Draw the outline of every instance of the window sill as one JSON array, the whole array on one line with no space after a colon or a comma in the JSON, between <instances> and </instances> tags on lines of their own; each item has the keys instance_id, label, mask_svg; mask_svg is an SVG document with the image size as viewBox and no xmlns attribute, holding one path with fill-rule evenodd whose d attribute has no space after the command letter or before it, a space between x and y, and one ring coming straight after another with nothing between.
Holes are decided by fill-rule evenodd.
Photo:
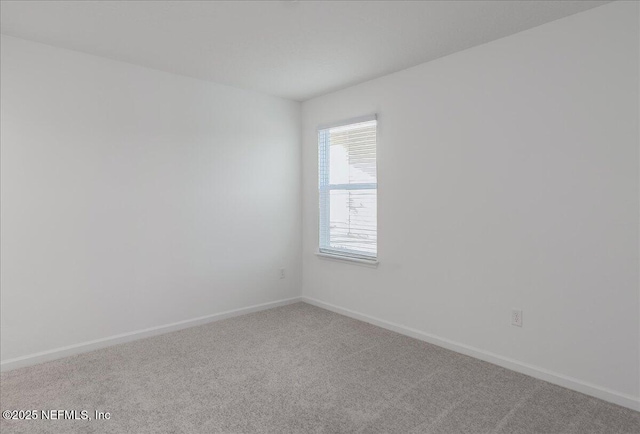
<instances>
[{"instance_id":1,"label":"window sill","mask_svg":"<svg viewBox=\"0 0 640 434\"><path fill-rule=\"evenodd\" d=\"M356 265L360 265L365 266L376 268L379 263L377 259L366 259L350 257L321 252L314 253L321 259L329 260L333 260L341 262L347 262L352 263Z\"/></svg>"}]
</instances>

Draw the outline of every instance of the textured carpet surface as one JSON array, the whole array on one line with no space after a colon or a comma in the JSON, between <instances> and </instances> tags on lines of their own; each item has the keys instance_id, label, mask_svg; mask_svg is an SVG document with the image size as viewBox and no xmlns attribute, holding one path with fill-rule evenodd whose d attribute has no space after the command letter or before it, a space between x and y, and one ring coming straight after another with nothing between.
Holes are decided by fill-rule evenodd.
<instances>
[{"instance_id":1,"label":"textured carpet surface","mask_svg":"<svg viewBox=\"0 0 640 434\"><path fill-rule=\"evenodd\" d=\"M0 421L1 433L84 433L101 432L124 433L254 433L477 433L640 433L640 413L608 403L346 317L303 303L296 304L238 317L1 374L0 401L2 410L88 410L92 418L95 410L110 412L110 420L72 420Z\"/></svg>"}]
</instances>

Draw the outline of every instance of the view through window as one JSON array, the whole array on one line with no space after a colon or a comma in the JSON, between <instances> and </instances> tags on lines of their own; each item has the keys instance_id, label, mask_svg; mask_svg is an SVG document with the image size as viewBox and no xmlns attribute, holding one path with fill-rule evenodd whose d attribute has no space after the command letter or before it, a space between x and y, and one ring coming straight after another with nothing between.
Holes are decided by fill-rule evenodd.
<instances>
[{"instance_id":1,"label":"view through window","mask_svg":"<svg viewBox=\"0 0 640 434\"><path fill-rule=\"evenodd\" d=\"M377 256L377 190L376 145L377 119L374 116L318 130L319 158L320 227L319 236L319 252L374 260Z\"/></svg>"}]
</instances>

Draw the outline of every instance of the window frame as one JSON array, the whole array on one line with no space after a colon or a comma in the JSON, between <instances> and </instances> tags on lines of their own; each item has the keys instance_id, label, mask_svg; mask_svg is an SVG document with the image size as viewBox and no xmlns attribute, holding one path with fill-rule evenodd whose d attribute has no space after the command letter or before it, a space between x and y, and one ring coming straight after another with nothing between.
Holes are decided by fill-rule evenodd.
<instances>
[{"instance_id":1,"label":"window frame","mask_svg":"<svg viewBox=\"0 0 640 434\"><path fill-rule=\"evenodd\" d=\"M320 125L317 129L318 151L318 189L319 197L318 203L319 207L318 222L318 250L316 254L322 258L344 260L365 265L377 265L379 255L377 241L378 226L376 221L376 256L361 251L346 249L333 249L325 246L330 246L330 191L350 191L373 190L377 192L378 184L378 160L377 156L378 138L378 127L377 114L348 119L335 123ZM330 144L327 136L331 129L375 120L376 154L376 183L330 184ZM376 216L377 214L377 194L376 195Z\"/></svg>"}]
</instances>

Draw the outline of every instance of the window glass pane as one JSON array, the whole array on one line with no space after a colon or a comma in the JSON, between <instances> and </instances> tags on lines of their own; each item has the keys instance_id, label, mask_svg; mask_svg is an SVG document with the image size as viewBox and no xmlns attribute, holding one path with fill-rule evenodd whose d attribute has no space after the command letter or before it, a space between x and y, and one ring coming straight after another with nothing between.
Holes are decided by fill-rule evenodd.
<instances>
[{"instance_id":1,"label":"window glass pane","mask_svg":"<svg viewBox=\"0 0 640 434\"><path fill-rule=\"evenodd\" d=\"M329 245L330 249L349 251L353 253L359 252L372 256L376 256L377 250L377 190L371 189L369 190L331 190L330 196L329 239Z\"/></svg>"},{"instance_id":2,"label":"window glass pane","mask_svg":"<svg viewBox=\"0 0 640 434\"><path fill-rule=\"evenodd\" d=\"M367 183L376 183L376 121L371 121L329 129L329 140L330 146L329 153L330 161L329 180L330 184Z\"/></svg>"}]
</instances>

